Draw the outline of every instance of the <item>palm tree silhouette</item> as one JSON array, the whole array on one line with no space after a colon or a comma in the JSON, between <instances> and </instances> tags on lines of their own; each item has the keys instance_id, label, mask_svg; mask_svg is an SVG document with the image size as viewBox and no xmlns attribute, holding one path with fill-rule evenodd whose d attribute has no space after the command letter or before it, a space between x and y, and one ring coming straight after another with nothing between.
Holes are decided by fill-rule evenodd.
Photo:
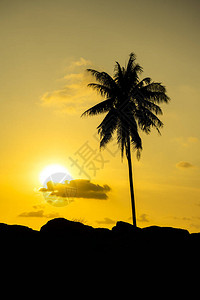
<instances>
[{"instance_id":1,"label":"palm tree silhouette","mask_svg":"<svg viewBox=\"0 0 200 300\"><path fill-rule=\"evenodd\" d=\"M107 113L103 120L97 128L100 135L100 148L104 148L111 139L116 130L117 136L117 142L121 150L122 159L125 151L128 162L130 188L132 211L133 225L137 227L136 218L132 170L131 153L131 146L133 150L137 150L137 158L140 158L142 147L142 142L138 132L138 128L148 134L150 133L152 128L155 128L160 135L160 129L163 125L163 124L156 115L162 114L161 108L157 105L163 102L168 103L170 99L166 94L166 89L161 83L152 81L149 77L139 80L139 75L143 72L143 68L135 62L136 58L135 54L131 53L127 66L122 68L117 61L114 70L114 75L112 78L108 73L90 69L86 70L95 77L96 82L87 85L95 90L106 99L87 110L81 116L91 116L103 113Z\"/></svg>"}]
</instances>

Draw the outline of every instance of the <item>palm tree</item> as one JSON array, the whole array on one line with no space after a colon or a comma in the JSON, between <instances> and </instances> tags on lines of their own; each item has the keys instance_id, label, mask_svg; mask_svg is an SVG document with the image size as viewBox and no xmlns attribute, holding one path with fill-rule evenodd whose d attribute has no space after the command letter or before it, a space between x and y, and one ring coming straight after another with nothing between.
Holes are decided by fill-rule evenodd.
<instances>
[{"instance_id":1,"label":"palm tree","mask_svg":"<svg viewBox=\"0 0 200 300\"><path fill-rule=\"evenodd\" d=\"M104 148L111 139L116 130L117 136L117 142L121 150L122 159L125 151L128 162L130 189L132 209L133 226L137 227L134 194L132 169L131 152L131 148L137 151L137 158L140 158L142 147L142 142L138 131L138 127L148 135L154 127L160 135L160 128L164 125L157 116L162 114L162 109L157 105L163 102L168 103L170 99L166 94L166 89L161 83L152 81L149 77L139 80L139 75L143 72L143 68L135 62L136 58L135 54L131 52L127 67L121 67L119 63L116 62L114 71L114 75L112 78L108 73L90 69L86 70L95 77L96 82L87 85L95 90L106 99L83 112L82 116L91 116L103 113L107 113L103 120L97 128L100 135L100 148Z\"/></svg>"}]
</instances>

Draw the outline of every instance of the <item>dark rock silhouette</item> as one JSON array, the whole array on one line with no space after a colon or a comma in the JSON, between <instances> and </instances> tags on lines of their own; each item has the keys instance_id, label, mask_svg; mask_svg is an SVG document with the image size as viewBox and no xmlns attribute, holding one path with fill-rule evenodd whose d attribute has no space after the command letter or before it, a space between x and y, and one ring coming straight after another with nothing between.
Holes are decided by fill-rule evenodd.
<instances>
[{"instance_id":1,"label":"dark rock silhouette","mask_svg":"<svg viewBox=\"0 0 200 300\"><path fill-rule=\"evenodd\" d=\"M83 223L74 221L71 221L64 218L57 218L49 221L44 225L41 227L40 232L50 234L63 236L61 235L76 235L85 234L94 230L95 229L91 226L85 225Z\"/></svg>"},{"instance_id":2,"label":"dark rock silhouette","mask_svg":"<svg viewBox=\"0 0 200 300\"><path fill-rule=\"evenodd\" d=\"M35 258L41 256L41 252L43 255L54 255L57 259L65 257L84 259L88 257L96 259L107 258L113 259L117 261L120 257L129 261L133 261L133 257L137 256L139 261L153 261L160 256L165 257L165 261L172 257L177 259L181 253L182 256L188 257L192 255L193 258L199 259L200 241L200 233L191 234L186 230L177 228L153 226L142 228L135 227L128 223L120 221L111 230L104 228L94 228L91 226L85 225L79 222L70 221L63 218L57 218L49 221L41 227L40 232L25 226L15 225L0 224L0 235L1 251L5 256L12 252L11 256L16 259L28 257L31 255Z\"/></svg>"},{"instance_id":3,"label":"dark rock silhouette","mask_svg":"<svg viewBox=\"0 0 200 300\"><path fill-rule=\"evenodd\" d=\"M121 221L118 221L114 227L112 228L112 232L114 232L118 234L132 234L136 233L135 234L140 231L141 231L141 228L137 227L135 228L132 224Z\"/></svg>"},{"instance_id":4,"label":"dark rock silhouette","mask_svg":"<svg viewBox=\"0 0 200 300\"><path fill-rule=\"evenodd\" d=\"M2 235L12 236L17 235L19 237L23 235L27 235L27 236L38 232L26 226L18 225L9 225L4 223L0 223L0 235L2 238Z\"/></svg>"},{"instance_id":5,"label":"dark rock silhouette","mask_svg":"<svg viewBox=\"0 0 200 300\"><path fill-rule=\"evenodd\" d=\"M104 298L110 286L110 295L118 296L118 285L125 292L129 283L131 288L143 287L148 293L150 288L154 293L156 289L160 291L160 284L164 284L167 291L173 281L176 285L182 276L188 279L198 267L200 248L200 233L191 234L186 230L168 227L151 226L144 228L136 228L131 224L120 221L110 230L105 228L96 228L77 222L70 221L63 218L57 218L47 222L39 231L34 230L25 226L0 224L0 236L1 274L8 274L10 283L10 276L14 274L14 283L23 290L27 284L31 285L29 293L41 286L45 289L45 295L48 286L52 294L52 287L56 288L56 294L60 289L72 286L74 291L80 292L84 286L93 291L94 285L99 295L99 289L104 292ZM115 287L111 284L114 279ZM11 288L16 292L13 284ZM127 295L126 299L130 294L129 289Z\"/></svg>"}]
</instances>

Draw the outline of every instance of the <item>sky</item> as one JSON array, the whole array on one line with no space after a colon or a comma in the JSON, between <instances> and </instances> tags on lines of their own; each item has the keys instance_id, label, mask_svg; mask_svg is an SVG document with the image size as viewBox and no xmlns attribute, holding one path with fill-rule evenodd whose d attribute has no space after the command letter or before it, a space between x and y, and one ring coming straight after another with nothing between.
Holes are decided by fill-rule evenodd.
<instances>
[{"instance_id":1,"label":"sky","mask_svg":"<svg viewBox=\"0 0 200 300\"><path fill-rule=\"evenodd\" d=\"M62 217L72 220L78 220L95 227L113 227L117 221L131 222L131 211L127 163L125 158L122 160L114 139L105 150L100 152L96 128L102 119L103 115L91 118L80 118L81 114L88 108L102 100L97 94L86 86L93 79L85 72L85 68L92 68L113 74L115 62L125 65L131 52L137 53L137 61L144 69L141 79L148 76L165 85L172 102L162 105L164 114L161 118L164 124L161 137L154 131L148 136L142 133L143 147L141 159L137 161L135 153L132 154L138 226L142 227L154 225L180 227L193 232L200 232L200 123L199 119L200 103L199 22L200 2L193 0L146 0L142 1L130 0L91 1L51 0L0 0L0 33L1 39L0 72L0 119L1 123L0 170L0 222L27 225L37 230L51 218ZM47 190L52 188L41 183L41 173L46 167L57 164L63 167L58 173L66 169L70 178L76 186L71 186L73 195L65 198L65 203L57 204L46 197ZM63 193L61 184L57 189L57 197ZM89 150L90 157L82 154ZM73 192L73 188L79 192Z\"/></svg>"}]
</instances>

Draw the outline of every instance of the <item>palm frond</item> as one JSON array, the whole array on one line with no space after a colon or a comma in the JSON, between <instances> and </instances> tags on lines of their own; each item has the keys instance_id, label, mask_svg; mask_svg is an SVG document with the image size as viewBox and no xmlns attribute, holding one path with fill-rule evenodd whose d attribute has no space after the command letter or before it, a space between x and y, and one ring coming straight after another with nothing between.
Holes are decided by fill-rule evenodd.
<instances>
[{"instance_id":1,"label":"palm frond","mask_svg":"<svg viewBox=\"0 0 200 300\"><path fill-rule=\"evenodd\" d=\"M142 74L143 70L142 66L138 65L140 64L135 64L135 66L133 66L132 71L132 73L137 75L138 76L141 72Z\"/></svg>"},{"instance_id":2,"label":"palm frond","mask_svg":"<svg viewBox=\"0 0 200 300\"><path fill-rule=\"evenodd\" d=\"M152 102L147 100L144 100L143 103L144 107L153 112L157 115L161 115L163 114L162 110L159 106Z\"/></svg>"},{"instance_id":3,"label":"palm frond","mask_svg":"<svg viewBox=\"0 0 200 300\"><path fill-rule=\"evenodd\" d=\"M86 116L91 116L107 112L112 108L113 99L109 98L110 99L107 99L95 105L89 109L84 112L81 116L81 117Z\"/></svg>"},{"instance_id":4,"label":"palm frond","mask_svg":"<svg viewBox=\"0 0 200 300\"><path fill-rule=\"evenodd\" d=\"M148 134L151 132L151 128L154 128L159 132L157 133L161 134L159 129L163 127L163 123L159 120L159 118L148 109L144 107L142 108L141 108L137 111L135 113L138 123L139 127L146 133Z\"/></svg>"},{"instance_id":5,"label":"palm frond","mask_svg":"<svg viewBox=\"0 0 200 300\"><path fill-rule=\"evenodd\" d=\"M114 78L115 82L119 83L122 82L123 78L124 68L121 67L119 63L119 62L116 61L115 67L114 70Z\"/></svg>"},{"instance_id":6,"label":"palm frond","mask_svg":"<svg viewBox=\"0 0 200 300\"><path fill-rule=\"evenodd\" d=\"M106 87L113 88L116 86L114 79L107 73L105 72L100 72L96 70L91 69L87 69L87 71L93 75L99 83L100 83L106 86Z\"/></svg>"},{"instance_id":7,"label":"palm frond","mask_svg":"<svg viewBox=\"0 0 200 300\"><path fill-rule=\"evenodd\" d=\"M131 89L135 87L139 82L139 74L142 73L143 69L142 68L139 64L137 64L133 66L132 67L130 70L126 70L125 77L124 75L124 80L126 83L126 85L129 91L131 91Z\"/></svg>"},{"instance_id":8,"label":"palm frond","mask_svg":"<svg viewBox=\"0 0 200 300\"><path fill-rule=\"evenodd\" d=\"M112 93L111 92L110 88L102 84L92 83L88 84L88 87L90 87L97 91L97 92L101 94L101 96L106 97L104 96L108 96Z\"/></svg>"},{"instance_id":9,"label":"palm frond","mask_svg":"<svg viewBox=\"0 0 200 300\"><path fill-rule=\"evenodd\" d=\"M132 121L131 125L133 125L129 127L129 135L131 138L131 144L134 150L137 150L137 158L139 159L142 148L142 141L139 135L138 131L138 127L135 119L133 115L132 120Z\"/></svg>"},{"instance_id":10,"label":"palm frond","mask_svg":"<svg viewBox=\"0 0 200 300\"><path fill-rule=\"evenodd\" d=\"M132 52L131 54L130 52L129 59L128 64L127 65L126 70L128 73L131 69L132 70L133 65L136 59L136 54Z\"/></svg>"},{"instance_id":11,"label":"palm frond","mask_svg":"<svg viewBox=\"0 0 200 300\"><path fill-rule=\"evenodd\" d=\"M142 88L142 87L147 85L151 83L151 81L152 81L150 77L147 77L143 79L136 85L135 89L136 88L137 89L138 88Z\"/></svg>"},{"instance_id":12,"label":"palm frond","mask_svg":"<svg viewBox=\"0 0 200 300\"><path fill-rule=\"evenodd\" d=\"M144 95L139 91L136 95L135 93L132 99L134 103L135 101L137 104L137 108L140 109L140 107L144 107L155 113L157 115L161 115L163 114L162 109L158 105L144 97Z\"/></svg>"},{"instance_id":13,"label":"palm frond","mask_svg":"<svg viewBox=\"0 0 200 300\"><path fill-rule=\"evenodd\" d=\"M123 159L124 151L126 148L126 141L128 133L126 128L123 125L121 121L119 121L117 125L117 142L119 147L121 151L121 156Z\"/></svg>"},{"instance_id":14,"label":"palm frond","mask_svg":"<svg viewBox=\"0 0 200 300\"><path fill-rule=\"evenodd\" d=\"M161 83L153 82L149 84L141 88L140 87L140 91L144 96L145 98L151 100L149 101L153 101L157 103L161 103L163 102L167 103L171 100L170 99L166 94L166 90L165 85L164 87Z\"/></svg>"},{"instance_id":15,"label":"palm frond","mask_svg":"<svg viewBox=\"0 0 200 300\"><path fill-rule=\"evenodd\" d=\"M97 128L100 135L100 148L105 147L107 143L111 140L113 134L117 126L118 119L116 113L115 114L115 109L111 109L100 124Z\"/></svg>"},{"instance_id":16,"label":"palm frond","mask_svg":"<svg viewBox=\"0 0 200 300\"><path fill-rule=\"evenodd\" d=\"M138 133L138 131L130 131L131 143L132 146L135 151L136 149L136 156L138 160L139 160L141 156L142 146L142 141Z\"/></svg>"}]
</instances>

